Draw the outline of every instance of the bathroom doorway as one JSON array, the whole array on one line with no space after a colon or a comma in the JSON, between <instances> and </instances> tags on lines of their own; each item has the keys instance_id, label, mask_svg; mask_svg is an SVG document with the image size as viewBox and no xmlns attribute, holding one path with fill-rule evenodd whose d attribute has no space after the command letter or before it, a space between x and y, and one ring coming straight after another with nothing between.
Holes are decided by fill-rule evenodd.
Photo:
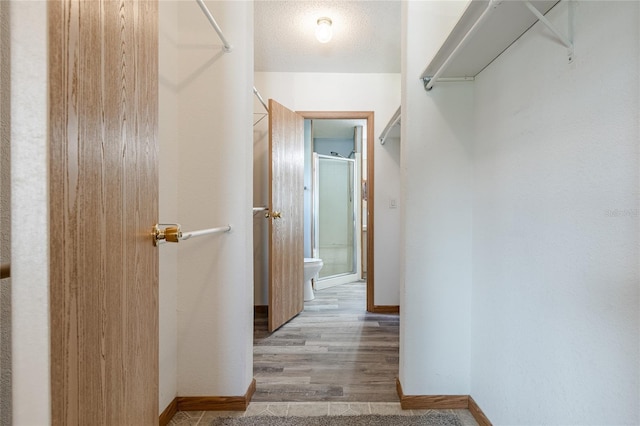
<instances>
[{"instance_id":1,"label":"bathroom doorway","mask_svg":"<svg viewBox=\"0 0 640 426\"><path fill-rule=\"evenodd\" d=\"M324 266L315 284L315 289L322 289L345 283L361 280L366 281L366 310L372 312L376 309L373 297L374 292L373 255L373 180L374 172L373 149L373 112L297 112L305 119L305 137L310 143L305 142L305 257L317 257L323 259ZM322 196L325 204L323 208Z\"/></svg>"},{"instance_id":2,"label":"bathroom doorway","mask_svg":"<svg viewBox=\"0 0 640 426\"><path fill-rule=\"evenodd\" d=\"M373 133L373 112L297 112L304 120L361 120L352 126L363 132L360 147L352 140L344 152L334 147L325 158L339 165L352 165L356 176L347 167L329 174L343 173L343 189L329 188L329 192L338 192L345 198L362 199L351 219L344 221L340 232L346 233L347 222L354 222L356 214L366 227L356 227L365 233L354 231L355 238L361 240L361 254L366 272L365 281L357 276L353 281L317 290L312 300L305 301L303 310L276 330L269 326L268 311L272 309L270 304L263 309L256 305L254 320L253 370L256 388L251 401L262 402L342 402L357 401L380 402L397 402L396 379L399 366L399 317L397 307L378 306L374 303L373 224L373 180L374 172L373 151L376 139ZM308 180L291 188L304 187L301 195L309 202L312 197L312 181L307 174ZM264 144L257 144L254 157L259 165L273 166L273 161L261 161ZM311 150L300 159L311 170L313 154ZM347 217L349 209L345 207L342 211L334 209L328 213ZM264 214L254 220L256 235L260 235L260 226ZM262 131L256 126L253 130L257 140L261 141ZM302 231L300 232L300 256L304 255ZM358 158L362 160L359 169L355 163ZM260 176L261 168L253 176ZM307 224L309 233L312 227ZM353 186L352 196L349 190Z\"/></svg>"}]
</instances>

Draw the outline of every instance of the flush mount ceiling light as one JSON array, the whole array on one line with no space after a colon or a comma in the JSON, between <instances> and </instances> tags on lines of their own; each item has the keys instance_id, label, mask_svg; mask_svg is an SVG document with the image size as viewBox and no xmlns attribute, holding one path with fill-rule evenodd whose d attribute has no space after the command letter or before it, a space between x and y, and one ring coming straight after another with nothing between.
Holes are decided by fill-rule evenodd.
<instances>
[{"instance_id":1,"label":"flush mount ceiling light","mask_svg":"<svg viewBox=\"0 0 640 426\"><path fill-rule=\"evenodd\" d=\"M321 43L326 43L330 41L332 37L332 20L327 17L322 17L317 20L317 25L315 33L317 40Z\"/></svg>"}]
</instances>

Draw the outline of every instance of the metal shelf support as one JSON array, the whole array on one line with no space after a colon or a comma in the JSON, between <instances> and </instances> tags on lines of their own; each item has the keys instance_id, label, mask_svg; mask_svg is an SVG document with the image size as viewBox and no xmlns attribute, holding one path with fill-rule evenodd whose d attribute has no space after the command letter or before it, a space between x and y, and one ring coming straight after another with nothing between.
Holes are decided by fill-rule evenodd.
<instances>
[{"instance_id":1,"label":"metal shelf support","mask_svg":"<svg viewBox=\"0 0 640 426\"><path fill-rule=\"evenodd\" d=\"M533 6L529 0L524 1L524 3L527 8L536 16L538 20L544 24L559 40L568 50L569 62L572 62L573 58L573 51L574 49L572 41L558 30L538 9ZM571 19L571 7L573 3L569 2L570 13L569 14L569 19Z\"/></svg>"}]
</instances>

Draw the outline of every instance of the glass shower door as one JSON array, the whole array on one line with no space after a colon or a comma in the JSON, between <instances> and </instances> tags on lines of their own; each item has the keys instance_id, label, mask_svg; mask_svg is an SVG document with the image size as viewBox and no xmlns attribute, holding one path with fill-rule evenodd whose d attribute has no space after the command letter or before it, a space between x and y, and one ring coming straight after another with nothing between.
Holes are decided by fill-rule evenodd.
<instances>
[{"instance_id":1,"label":"glass shower door","mask_svg":"<svg viewBox=\"0 0 640 426\"><path fill-rule=\"evenodd\" d=\"M314 257L321 258L324 265L319 274L320 279L357 273L356 210L357 204L355 186L355 160L338 157L314 154Z\"/></svg>"}]
</instances>

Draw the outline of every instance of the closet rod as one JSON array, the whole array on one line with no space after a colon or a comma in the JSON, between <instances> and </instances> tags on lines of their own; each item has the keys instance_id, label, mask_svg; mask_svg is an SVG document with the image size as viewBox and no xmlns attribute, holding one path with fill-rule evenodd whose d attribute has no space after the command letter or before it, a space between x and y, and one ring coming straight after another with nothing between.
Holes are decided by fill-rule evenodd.
<instances>
[{"instance_id":1,"label":"closet rod","mask_svg":"<svg viewBox=\"0 0 640 426\"><path fill-rule=\"evenodd\" d=\"M227 52L232 52L232 47L226 39L223 34L221 29L217 23L207 7L204 3L204 0L196 0L196 1L207 18L223 43L224 51Z\"/></svg>"},{"instance_id":2,"label":"closet rod","mask_svg":"<svg viewBox=\"0 0 640 426\"><path fill-rule=\"evenodd\" d=\"M253 207L253 212L268 211L269 209L268 207L264 206L260 207Z\"/></svg>"},{"instance_id":3,"label":"closet rod","mask_svg":"<svg viewBox=\"0 0 640 426\"><path fill-rule=\"evenodd\" d=\"M490 16L492 11L501 4L501 0L490 0L486 8L478 19L464 36L462 39L436 71L433 76L430 77L423 74L421 77L423 80L425 90L430 91L432 88L435 82L446 69L457 55L468 42L476 31L481 27L483 22Z\"/></svg>"},{"instance_id":4,"label":"closet rod","mask_svg":"<svg viewBox=\"0 0 640 426\"><path fill-rule=\"evenodd\" d=\"M256 96L266 111L268 113L269 113L269 109L262 97L254 85L253 90L253 91Z\"/></svg>"},{"instance_id":5,"label":"closet rod","mask_svg":"<svg viewBox=\"0 0 640 426\"><path fill-rule=\"evenodd\" d=\"M219 233L230 232L231 230L231 225L226 225L228 226L224 226L194 231L187 232L183 232L180 238L182 240L186 240L192 238Z\"/></svg>"},{"instance_id":6,"label":"closet rod","mask_svg":"<svg viewBox=\"0 0 640 426\"><path fill-rule=\"evenodd\" d=\"M175 223L173 224L156 224L153 228L154 245L157 246L164 243L169 242L177 243L183 240L202 236L232 231L231 225L199 230L198 231L182 232L180 224Z\"/></svg>"}]
</instances>

